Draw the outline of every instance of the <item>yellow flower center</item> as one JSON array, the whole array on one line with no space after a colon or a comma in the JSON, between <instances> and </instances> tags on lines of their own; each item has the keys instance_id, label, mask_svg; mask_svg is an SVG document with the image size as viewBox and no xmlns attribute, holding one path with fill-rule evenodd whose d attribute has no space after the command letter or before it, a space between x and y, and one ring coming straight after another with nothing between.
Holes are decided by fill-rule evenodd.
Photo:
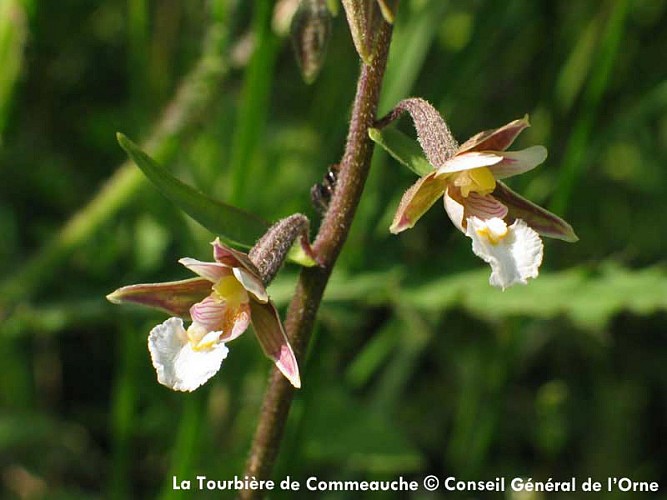
<instances>
[{"instance_id":1,"label":"yellow flower center","mask_svg":"<svg viewBox=\"0 0 667 500\"><path fill-rule=\"evenodd\" d=\"M243 303L247 303L249 299L247 291L237 279L232 275L221 277L213 286L213 290L219 301L226 301L229 307L236 308Z\"/></svg>"},{"instance_id":2,"label":"yellow flower center","mask_svg":"<svg viewBox=\"0 0 667 500\"><path fill-rule=\"evenodd\" d=\"M488 221L484 227L476 230L477 234L488 241L493 245L497 245L501 241L509 234L509 230L506 224L501 219L493 219Z\"/></svg>"},{"instance_id":3,"label":"yellow flower center","mask_svg":"<svg viewBox=\"0 0 667 500\"><path fill-rule=\"evenodd\" d=\"M209 350L218 340L218 335L213 332L207 332L205 328L194 321L187 329L187 337L193 351L202 351Z\"/></svg>"},{"instance_id":4,"label":"yellow flower center","mask_svg":"<svg viewBox=\"0 0 667 500\"><path fill-rule=\"evenodd\" d=\"M480 167L478 168L462 171L457 174L453 184L460 188L461 195L467 198L470 192L476 192L483 196L489 194L496 188L496 182L492 173L488 167Z\"/></svg>"}]
</instances>

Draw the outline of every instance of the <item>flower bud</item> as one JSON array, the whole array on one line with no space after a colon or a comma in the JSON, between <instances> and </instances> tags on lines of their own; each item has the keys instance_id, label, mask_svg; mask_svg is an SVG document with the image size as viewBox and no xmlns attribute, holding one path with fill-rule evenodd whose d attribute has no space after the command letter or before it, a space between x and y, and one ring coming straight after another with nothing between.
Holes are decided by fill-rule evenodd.
<instances>
[{"instance_id":1,"label":"flower bud","mask_svg":"<svg viewBox=\"0 0 667 500\"><path fill-rule=\"evenodd\" d=\"M306 83L311 83L316 79L325 59L328 43L331 36L331 21L332 15L325 0L301 0L299 7L292 20L291 29L292 41L297 60L301 69L302 75Z\"/></svg>"}]
</instances>

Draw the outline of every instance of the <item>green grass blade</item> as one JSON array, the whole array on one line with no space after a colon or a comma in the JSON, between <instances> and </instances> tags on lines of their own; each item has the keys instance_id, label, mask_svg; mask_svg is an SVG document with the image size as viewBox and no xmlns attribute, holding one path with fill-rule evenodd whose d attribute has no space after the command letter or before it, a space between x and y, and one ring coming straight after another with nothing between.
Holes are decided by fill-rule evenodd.
<instances>
[{"instance_id":1,"label":"green grass blade","mask_svg":"<svg viewBox=\"0 0 667 500\"><path fill-rule=\"evenodd\" d=\"M273 80L273 72L280 44L270 28L273 1L262 0L255 3L252 28L256 43L253 54L245 73L243 87L235 125L229 169L229 191L224 195L233 203L238 203L242 200L258 198L259 188L264 186L267 175L262 161L258 157L258 152L262 147L261 143L270 109L270 96Z\"/></svg>"},{"instance_id":2,"label":"green grass blade","mask_svg":"<svg viewBox=\"0 0 667 500\"><path fill-rule=\"evenodd\" d=\"M427 55L433 44L445 14L451 7L450 2L441 0L431 0L418 11L405 26L398 23L387 69L387 74L379 108L385 110L394 106L400 100L408 96L411 92L415 81L419 75ZM405 5L400 8L406 8L409 6ZM399 19L401 14L399 8Z\"/></svg>"},{"instance_id":3,"label":"green grass blade","mask_svg":"<svg viewBox=\"0 0 667 500\"><path fill-rule=\"evenodd\" d=\"M173 477L190 479L197 466L200 456L202 437L202 430L206 428L203 424L206 419L206 412L207 392L200 390L186 396L182 400L182 411L178 423L175 440L172 450L172 455L170 471L166 476L159 498L163 500L183 498L182 493L173 489Z\"/></svg>"},{"instance_id":4,"label":"green grass blade","mask_svg":"<svg viewBox=\"0 0 667 500\"><path fill-rule=\"evenodd\" d=\"M13 0L0 2L0 60L3 66L0 82L0 145L2 141L2 133L5 127L12 104L12 98L15 85L20 75L23 59L23 52L28 32L26 10L21 2Z\"/></svg>"},{"instance_id":5,"label":"green grass blade","mask_svg":"<svg viewBox=\"0 0 667 500\"><path fill-rule=\"evenodd\" d=\"M628 10L628 0L622 0L615 3L609 18L605 35L602 40L599 49L598 62L594 69L584 95L584 106L575 124L574 129L569 139L562 166L560 171L555 194L549 209L557 213L564 214L577 182L585 170L585 161L588 143L592 134L596 116L600 107L603 96L609 84L611 72L620 53L621 42L625 33L626 21Z\"/></svg>"},{"instance_id":6,"label":"green grass blade","mask_svg":"<svg viewBox=\"0 0 667 500\"><path fill-rule=\"evenodd\" d=\"M112 394L111 418L112 436L112 456L108 489L109 498L118 499L129 498L131 490L132 444L139 394L137 381L144 360L145 336L139 335L137 329L126 326L121 326L120 337L120 346L121 354L118 361L119 366Z\"/></svg>"},{"instance_id":7,"label":"green grass blade","mask_svg":"<svg viewBox=\"0 0 667 500\"><path fill-rule=\"evenodd\" d=\"M59 231L46 243L14 274L0 282L0 310L11 307L16 301L31 296L45 283L45 277L57 277L55 270L70 256L73 251L95 236L99 228L140 192L143 183L141 173L128 161L122 164L88 203L63 224ZM226 31L221 24L215 23L207 31L204 42L204 50L192 71L185 76L174 97L163 113L161 118L155 125L145 142L145 148L152 151L154 156L164 163L171 161L178 150L181 138L192 129L195 123L200 123L198 118L217 98L229 68L221 57ZM26 7L30 13L36 8L32 3L26 1Z\"/></svg>"}]
</instances>

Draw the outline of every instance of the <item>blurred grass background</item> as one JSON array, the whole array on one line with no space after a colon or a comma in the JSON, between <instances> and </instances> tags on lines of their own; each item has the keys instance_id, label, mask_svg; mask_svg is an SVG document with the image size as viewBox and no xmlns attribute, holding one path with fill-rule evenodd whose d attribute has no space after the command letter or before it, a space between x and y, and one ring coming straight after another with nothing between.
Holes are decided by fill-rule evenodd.
<instances>
[{"instance_id":1,"label":"blurred grass background","mask_svg":"<svg viewBox=\"0 0 667 500\"><path fill-rule=\"evenodd\" d=\"M663 213L667 213L667 3L663 0L603 0L596 2L501 0L403 0L398 18L380 113L408 95L422 96L438 106L459 140L530 113L532 125L516 145L546 144L550 155L543 167L512 181L512 187L569 220L582 240L575 244L547 241L542 276L531 284L501 293L487 285L489 271L436 205L414 229L395 238L386 230L402 193L415 177L377 150L359 215L327 292L275 475L343 480L455 475L463 479L525 476L537 479L624 476L667 483L663 437L667 434L667 280ZM171 498L171 476L228 479L242 471L270 366L250 334L236 341L219 375L194 394L175 394L157 384L146 348L146 333L165 316L143 310L110 306L103 297L120 285L187 278L178 257L209 258L211 235L171 206L129 164L115 141L116 130L143 141L147 151L189 184L272 220L301 210L317 221L308 190L341 155L359 64L342 14L336 18L326 64L314 85L302 84L288 39L271 30L274 2L109 0L105 2L0 0L0 367L0 485L2 496L26 498ZM287 266L269 291L282 308L288 302L298 269ZM408 119L399 125L411 133Z\"/></svg>"}]
</instances>

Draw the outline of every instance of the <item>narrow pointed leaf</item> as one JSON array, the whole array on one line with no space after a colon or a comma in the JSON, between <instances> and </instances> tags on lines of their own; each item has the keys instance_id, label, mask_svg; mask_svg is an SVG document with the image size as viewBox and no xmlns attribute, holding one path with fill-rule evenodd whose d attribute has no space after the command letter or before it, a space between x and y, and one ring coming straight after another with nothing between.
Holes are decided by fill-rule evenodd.
<instances>
[{"instance_id":1,"label":"narrow pointed leaf","mask_svg":"<svg viewBox=\"0 0 667 500\"><path fill-rule=\"evenodd\" d=\"M128 155L162 194L204 227L231 243L247 247L252 246L256 240L260 238L268 228L268 224L259 217L233 206L218 201L200 192L177 179L145 153L134 143L123 134L118 133L117 138L119 143Z\"/></svg>"},{"instance_id":2,"label":"narrow pointed leaf","mask_svg":"<svg viewBox=\"0 0 667 500\"><path fill-rule=\"evenodd\" d=\"M378 129L374 128L369 128L369 137L391 155L395 159L418 175L423 176L433 172L434 168L426 159L418 142L398 130L391 128Z\"/></svg>"}]
</instances>

